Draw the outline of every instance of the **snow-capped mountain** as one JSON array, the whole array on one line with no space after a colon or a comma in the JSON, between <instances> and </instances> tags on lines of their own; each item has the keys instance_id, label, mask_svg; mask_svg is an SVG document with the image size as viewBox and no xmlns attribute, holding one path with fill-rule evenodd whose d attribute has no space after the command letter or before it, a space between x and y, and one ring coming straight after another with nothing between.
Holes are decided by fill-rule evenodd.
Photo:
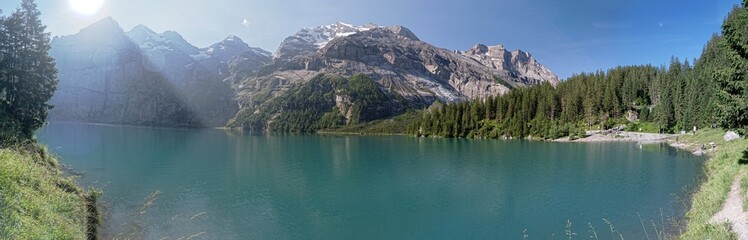
<instances>
[{"instance_id":1,"label":"snow-capped mountain","mask_svg":"<svg viewBox=\"0 0 748 240\"><path fill-rule=\"evenodd\" d=\"M356 26L346 23L338 22L333 24L309 28L304 28L292 35L286 38L280 45L275 54L275 58L284 60L294 56L316 51L326 46L332 40L343 37L346 37L354 34L379 28L388 28L375 25L370 23L362 26ZM395 26L391 30L411 39L418 40L413 33L406 29Z\"/></svg>"},{"instance_id":2,"label":"snow-capped mountain","mask_svg":"<svg viewBox=\"0 0 748 240\"><path fill-rule=\"evenodd\" d=\"M241 109L248 113L297 84L302 84L321 74L347 77L362 73L373 80L385 94L403 104L405 108L421 108L436 101L449 102L462 101L505 93L513 88L546 82L557 83L559 78L529 54L521 50L509 51L500 45L490 47L480 44L467 51L453 51L437 47L422 41L410 30L402 26L354 25L341 23L302 29L284 40L274 54L249 45L236 36L230 36L208 47L198 48L173 31L157 33L142 24L125 33L113 19L106 18L82 30L77 34L54 38L50 55L56 58L59 71L59 89L52 102L56 106L50 114L51 119L77 120L97 122L156 125L187 126L222 126ZM394 114L404 108L389 109Z\"/></svg>"},{"instance_id":3,"label":"snow-capped mountain","mask_svg":"<svg viewBox=\"0 0 748 240\"><path fill-rule=\"evenodd\" d=\"M213 72L224 77L228 75L229 60L240 55L254 55L254 59L255 59L263 64L268 62L272 56L271 53L260 48L251 47L239 38L233 35L230 35L225 39L206 48L200 49L197 53L192 55L192 57Z\"/></svg>"},{"instance_id":4,"label":"snow-capped mountain","mask_svg":"<svg viewBox=\"0 0 748 240\"><path fill-rule=\"evenodd\" d=\"M413 107L427 106L437 100L444 102L463 101L506 93L512 88L547 82L554 84L558 82L558 77L536 61L531 55L519 50L510 52L499 46L489 48L481 44L469 51L453 51L437 47L422 41L410 30L401 26L379 26L372 24L356 26L339 22L335 24L303 29L288 37L282 42L275 54L272 62L261 69L256 75L234 80L240 90L239 95L243 100L239 104L250 107L257 105L254 94L265 94L269 91L282 91L297 83L302 83L320 74L329 74L347 76L362 73L370 77L384 89L394 95L405 97Z\"/></svg>"},{"instance_id":5,"label":"snow-capped mountain","mask_svg":"<svg viewBox=\"0 0 748 240\"><path fill-rule=\"evenodd\" d=\"M191 80L188 76L191 68L196 68L195 61L190 55L190 53L183 50L188 50L196 52L197 48L191 45L186 45L182 42L175 41L155 32L143 25L138 25L126 34L133 42L139 46L147 61L147 66L153 71L158 72L165 76L171 83L181 86L186 84ZM182 38L177 34L176 40Z\"/></svg>"}]
</instances>

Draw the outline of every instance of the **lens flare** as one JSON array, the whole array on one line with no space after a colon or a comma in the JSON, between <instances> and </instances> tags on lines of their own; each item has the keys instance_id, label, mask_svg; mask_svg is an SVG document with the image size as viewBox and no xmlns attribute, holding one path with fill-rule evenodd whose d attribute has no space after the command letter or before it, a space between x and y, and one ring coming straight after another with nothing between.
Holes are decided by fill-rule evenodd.
<instances>
[{"instance_id":1,"label":"lens flare","mask_svg":"<svg viewBox=\"0 0 748 240\"><path fill-rule=\"evenodd\" d=\"M104 3L104 0L69 0L69 4L72 10L76 12L77 13L84 15L92 15L96 13L100 10Z\"/></svg>"}]
</instances>

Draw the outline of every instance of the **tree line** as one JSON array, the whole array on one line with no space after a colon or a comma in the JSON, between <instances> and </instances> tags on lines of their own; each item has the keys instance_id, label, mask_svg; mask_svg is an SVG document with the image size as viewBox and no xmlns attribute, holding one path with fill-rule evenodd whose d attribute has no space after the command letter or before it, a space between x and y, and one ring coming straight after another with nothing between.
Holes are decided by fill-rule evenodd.
<instances>
[{"instance_id":1,"label":"tree line","mask_svg":"<svg viewBox=\"0 0 748 240\"><path fill-rule=\"evenodd\" d=\"M50 48L50 33L45 32L46 27L41 22L40 18L41 14L33 0L23 0L20 6L7 16L0 16L0 146L20 140L32 138L33 132L45 122L48 110L52 107L47 104L56 89L57 75L54 59L49 56L48 52Z\"/></svg>"},{"instance_id":2,"label":"tree line","mask_svg":"<svg viewBox=\"0 0 748 240\"><path fill-rule=\"evenodd\" d=\"M641 65L637 66L620 66L605 71L577 74L555 86L546 83L530 87L517 89L505 95L477 99L470 102L443 104L438 103L423 111L421 118L408 127L408 134L422 136L499 138L504 137L522 138L530 136L537 138L579 137L588 129L605 129L623 125L627 126L627 130L669 133L716 125L728 129L735 129L744 134L748 133L748 11L745 5L734 8L724 22L721 35L714 34L705 47L700 58L690 62L672 58L668 66Z\"/></svg>"}]
</instances>

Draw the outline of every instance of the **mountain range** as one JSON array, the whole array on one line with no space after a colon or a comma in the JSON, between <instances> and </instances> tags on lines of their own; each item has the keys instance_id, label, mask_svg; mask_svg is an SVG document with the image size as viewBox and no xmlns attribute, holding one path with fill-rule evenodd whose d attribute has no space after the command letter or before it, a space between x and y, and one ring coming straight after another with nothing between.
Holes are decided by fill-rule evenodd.
<instances>
[{"instance_id":1,"label":"mountain range","mask_svg":"<svg viewBox=\"0 0 748 240\"><path fill-rule=\"evenodd\" d=\"M446 50L422 41L410 30L401 26L380 26L372 24L357 26L341 23L302 29L285 39L274 53L250 46L234 35L205 48L198 48L173 31L157 33L140 24L126 33L113 18L105 18L72 35L52 39L50 54L56 59L59 75L58 90L50 102L54 107L50 112L50 119L122 124L191 127L213 127L222 126L271 128L292 104L287 99L306 100L285 96L302 92L321 94L324 103L315 116L337 116L345 123L355 120L371 120L395 115L409 109L421 109L438 101L444 103L464 101L505 93L514 88L544 83L558 84L559 78L525 51L509 51L501 45L489 46L479 44L465 51ZM330 87L320 88L308 85L323 83L313 79L332 76L347 79L358 76L355 81L332 81ZM374 107L356 106L362 104L372 105L370 99L378 99ZM305 87L315 91L301 91Z\"/></svg>"}]
</instances>

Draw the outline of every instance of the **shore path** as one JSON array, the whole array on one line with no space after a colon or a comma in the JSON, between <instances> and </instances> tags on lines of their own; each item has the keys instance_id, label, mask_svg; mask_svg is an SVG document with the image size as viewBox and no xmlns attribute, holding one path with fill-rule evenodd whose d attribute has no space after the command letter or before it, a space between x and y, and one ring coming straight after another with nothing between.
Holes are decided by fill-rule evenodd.
<instances>
[{"instance_id":1,"label":"shore path","mask_svg":"<svg viewBox=\"0 0 748 240\"><path fill-rule=\"evenodd\" d=\"M743 208L743 199L741 195L740 185L740 181L744 174L738 174L738 175L733 182L727 197L725 201L723 209L717 213L710 219L710 223L715 224L720 224L725 222L729 222L732 230L737 235L738 239L744 240L748 240L748 213L745 212Z\"/></svg>"}]
</instances>

